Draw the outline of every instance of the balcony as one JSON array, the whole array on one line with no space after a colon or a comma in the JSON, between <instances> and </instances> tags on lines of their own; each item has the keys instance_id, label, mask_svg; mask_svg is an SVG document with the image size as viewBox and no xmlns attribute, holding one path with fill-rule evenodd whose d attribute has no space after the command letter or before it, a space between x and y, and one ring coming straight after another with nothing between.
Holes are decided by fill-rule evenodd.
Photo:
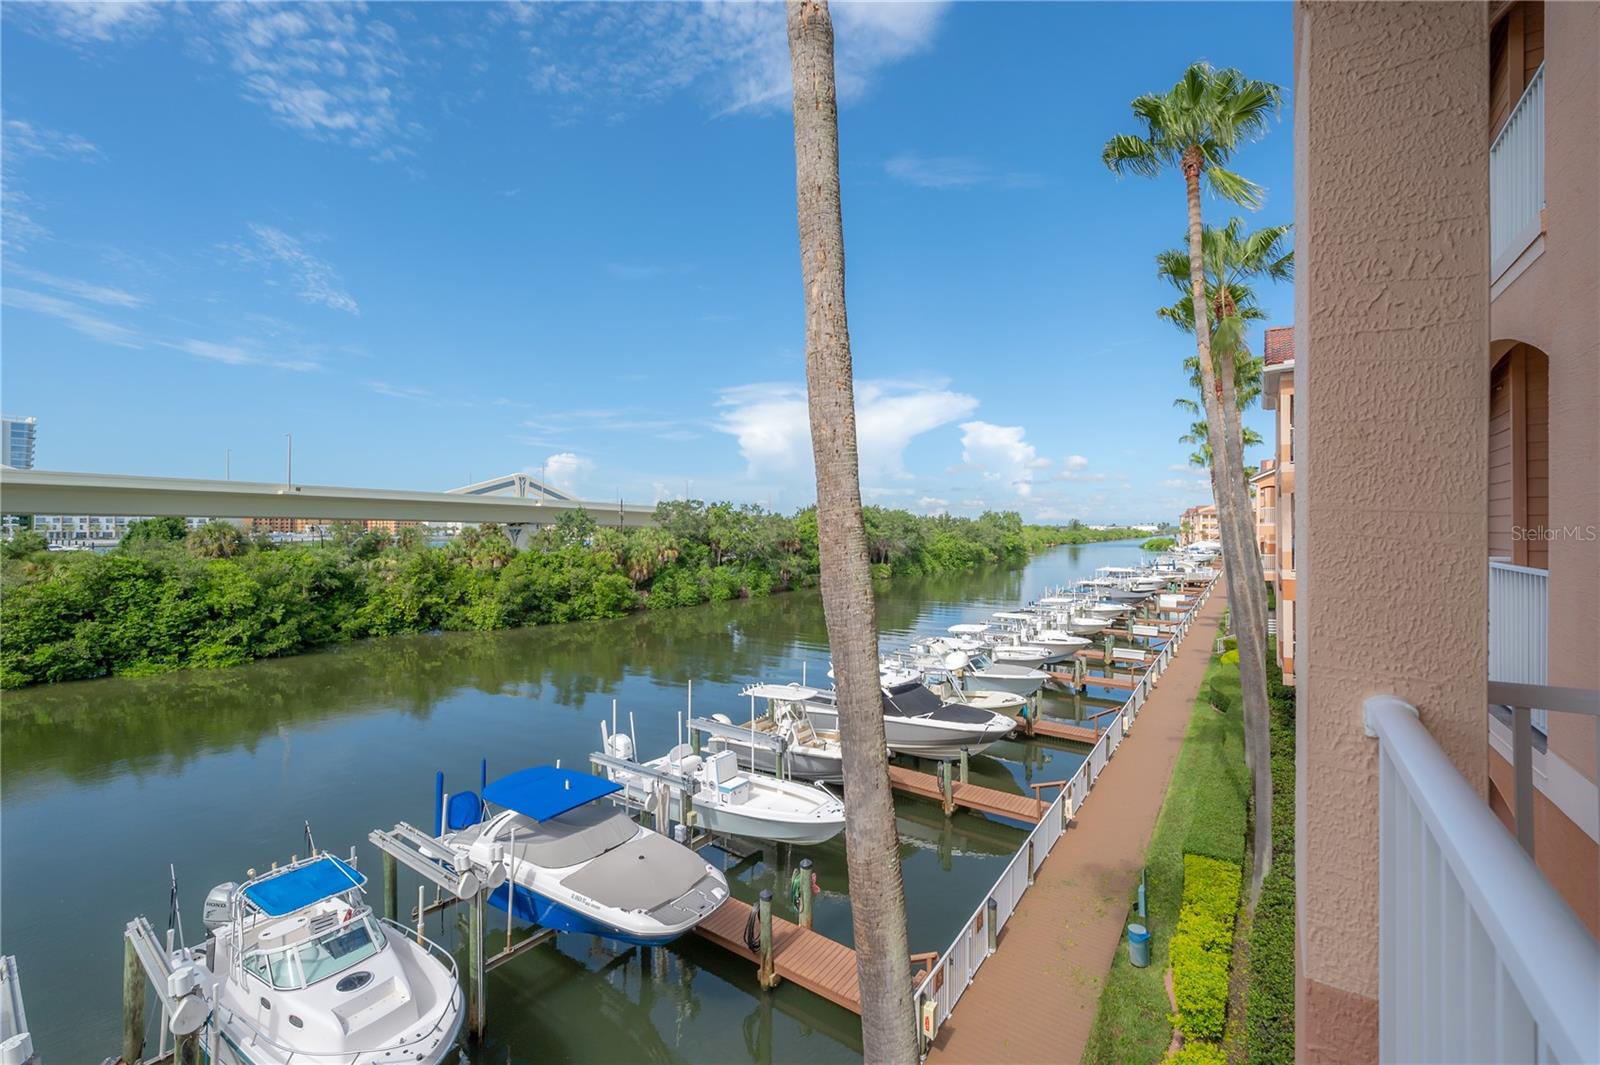
<instances>
[{"instance_id":1,"label":"balcony","mask_svg":"<svg viewBox=\"0 0 1600 1065\"><path fill-rule=\"evenodd\" d=\"M1600 947L1422 725L1414 708L1394 697L1368 698L1364 708L1367 730L1379 743L1379 1053L1383 1062L1497 1061L1571 1063L1600 1061L1600 1032L1594 1005L1600 1001ZM1542 688L1539 700L1553 707L1594 714L1600 695Z\"/></svg>"},{"instance_id":2,"label":"balcony","mask_svg":"<svg viewBox=\"0 0 1600 1065\"><path fill-rule=\"evenodd\" d=\"M1492 560L1489 564L1489 680L1519 684L1544 685L1547 680L1548 571ZM1541 732L1547 732L1547 713L1541 709L1533 713L1533 727Z\"/></svg>"},{"instance_id":3,"label":"balcony","mask_svg":"<svg viewBox=\"0 0 1600 1065\"><path fill-rule=\"evenodd\" d=\"M1542 234L1544 201L1544 68L1541 64L1490 148L1490 177L1491 283L1497 281Z\"/></svg>"}]
</instances>

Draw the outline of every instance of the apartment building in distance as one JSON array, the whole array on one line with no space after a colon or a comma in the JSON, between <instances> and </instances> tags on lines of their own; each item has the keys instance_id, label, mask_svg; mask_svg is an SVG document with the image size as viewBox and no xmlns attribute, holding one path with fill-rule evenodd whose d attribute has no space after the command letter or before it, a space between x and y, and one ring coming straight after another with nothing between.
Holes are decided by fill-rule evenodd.
<instances>
[{"instance_id":1,"label":"apartment building in distance","mask_svg":"<svg viewBox=\"0 0 1600 1065\"><path fill-rule=\"evenodd\" d=\"M1180 518L1179 535L1180 546L1202 541L1220 542L1220 527L1217 510L1214 504L1195 505L1185 510Z\"/></svg>"},{"instance_id":2,"label":"apartment building in distance","mask_svg":"<svg viewBox=\"0 0 1600 1065\"><path fill-rule=\"evenodd\" d=\"M1296 303L1290 393L1267 387L1290 430L1279 453L1279 515L1292 508L1292 542L1279 541L1279 581L1295 578L1297 954L1296 1049L1299 1062L1429 1061L1578 1062L1600 1060L1600 788L1600 653L1600 298L1600 3L1348 3L1300 1L1295 6Z\"/></svg>"},{"instance_id":3,"label":"apartment building in distance","mask_svg":"<svg viewBox=\"0 0 1600 1065\"><path fill-rule=\"evenodd\" d=\"M2 416L0 420L0 465L16 469L30 469L34 467L37 430L37 419L33 417Z\"/></svg>"}]
</instances>

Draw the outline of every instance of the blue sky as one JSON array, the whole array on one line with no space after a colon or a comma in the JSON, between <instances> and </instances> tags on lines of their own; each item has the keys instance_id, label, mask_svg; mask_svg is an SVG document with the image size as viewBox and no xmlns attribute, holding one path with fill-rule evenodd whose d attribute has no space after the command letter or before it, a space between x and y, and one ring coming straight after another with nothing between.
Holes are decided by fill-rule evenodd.
<instances>
[{"instance_id":1,"label":"blue sky","mask_svg":"<svg viewBox=\"0 0 1600 1065\"><path fill-rule=\"evenodd\" d=\"M294 479L306 483L441 489L524 468L591 499L732 498L792 509L813 499L803 395L803 342L786 46L781 7L746 5L7 5L3 30L4 157L3 402L7 414L38 416L41 468L221 477L228 449L235 479L281 480L285 433L294 433ZM882 4L836 4L848 294L867 500L924 511L1014 509L1037 520L1170 518L1209 492L1185 462L1182 358L1193 342L1153 316L1172 294L1153 277L1152 255L1184 238L1182 179L1115 179L1098 160L1108 136L1133 129L1128 100L1169 86L1196 57L1287 86L1292 72L1288 4ZM1270 190L1251 226L1292 220L1289 109L1272 133L1237 157L1237 168ZM1290 286L1261 292L1272 325L1291 322ZM1229 206L1208 198L1208 221L1225 219Z\"/></svg>"}]
</instances>

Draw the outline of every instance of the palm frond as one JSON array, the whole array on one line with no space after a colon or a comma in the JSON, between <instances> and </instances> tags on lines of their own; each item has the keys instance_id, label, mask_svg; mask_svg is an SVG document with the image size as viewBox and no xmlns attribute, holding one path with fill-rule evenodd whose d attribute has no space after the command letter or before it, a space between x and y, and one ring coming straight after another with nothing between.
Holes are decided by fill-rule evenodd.
<instances>
[{"instance_id":1,"label":"palm frond","mask_svg":"<svg viewBox=\"0 0 1600 1065\"><path fill-rule=\"evenodd\" d=\"M1144 138L1127 134L1118 134L1108 141L1102 152L1102 161L1109 169L1118 174L1129 173L1149 177L1158 176L1162 169L1163 160L1157 147Z\"/></svg>"},{"instance_id":2,"label":"palm frond","mask_svg":"<svg viewBox=\"0 0 1600 1065\"><path fill-rule=\"evenodd\" d=\"M1264 201L1265 190L1259 185L1235 173L1217 165L1208 165L1204 172L1212 191L1221 197L1230 201L1252 209L1258 209Z\"/></svg>"}]
</instances>

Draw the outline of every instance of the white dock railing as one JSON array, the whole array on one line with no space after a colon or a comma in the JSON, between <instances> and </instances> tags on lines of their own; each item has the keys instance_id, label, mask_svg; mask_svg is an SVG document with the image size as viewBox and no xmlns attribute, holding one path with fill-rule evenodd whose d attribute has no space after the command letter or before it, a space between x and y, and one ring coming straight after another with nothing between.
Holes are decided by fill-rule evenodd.
<instances>
[{"instance_id":1,"label":"white dock railing","mask_svg":"<svg viewBox=\"0 0 1600 1065\"><path fill-rule=\"evenodd\" d=\"M1548 637L1548 571L1491 560L1489 566L1489 677L1491 681L1541 685L1547 683ZM1536 708L1533 712L1533 727L1547 733L1547 712Z\"/></svg>"},{"instance_id":2,"label":"white dock railing","mask_svg":"<svg viewBox=\"0 0 1600 1065\"><path fill-rule=\"evenodd\" d=\"M1367 731L1379 741L1380 900L1379 943L1379 1055L1382 1062L1475 1061L1569 1063L1600 1062L1600 947L1435 742L1411 706L1392 696L1369 697L1364 706Z\"/></svg>"},{"instance_id":3,"label":"white dock railing","mask_svg":"<svg viewBox=\"0 0 1600 1065\"><path fill-rule=\"evenodd\" d=\"M1544 103L1544 68L1541 64L1490 149L1491 281L1497 279L1542 232L1541 213L1545 205L1544 160L1545 156Z\"/></svg>"},{"instance_id":4,"label":"white dock railing","mask_svg":"<svg viewBox=\"0 0 1600 1065\"><path fill-rule=\"evenodd\" d=\"M930 1034L921 1023L926 1002L934 1004L933 1032L945 1022L985 959L997 949L999 932L1010 918L1040 866L1086 799L1093 784L1131 728L1156 682L1168 666L1216 583L1214 577L1189 605L1180 622L1080 766L1058 794L985 898L914 992L914 1005L919 1021L922 1053L927 1053Z\"/></svg>"}]
</instances>

